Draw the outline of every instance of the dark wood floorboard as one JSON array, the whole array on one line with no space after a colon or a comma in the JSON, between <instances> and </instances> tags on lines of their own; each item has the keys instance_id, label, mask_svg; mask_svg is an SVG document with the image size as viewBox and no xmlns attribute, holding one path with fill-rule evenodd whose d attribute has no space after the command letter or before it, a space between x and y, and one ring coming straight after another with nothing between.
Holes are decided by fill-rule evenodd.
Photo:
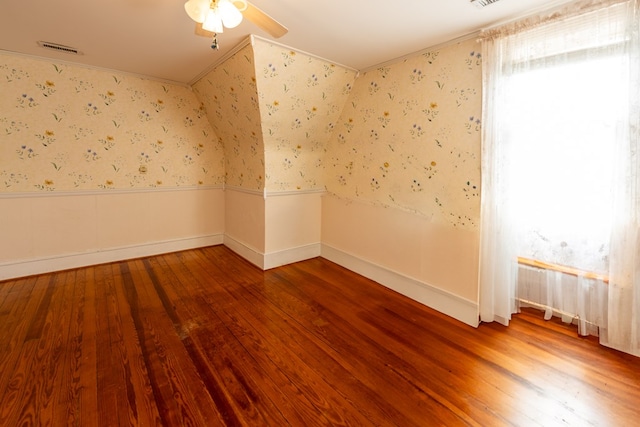
<instances>
[{"instance_id":1,"label":"dark wood floorboard","mask_svg":"<svg viewBox=\"0 0 640 427\"><path fill-rule=\"evenodd\" d=\"M10 426L513 426L637 426L640 418L640 359L600 346L595 338L579 338L574 327L556 320L544 321L539 311L527 310L516 316L508 328L495 324L483 324L476 330L430 309L324 259L318 258L262 272L223 246L205 248L0 282L0 426Z\"/></svg>"}]
</instances>

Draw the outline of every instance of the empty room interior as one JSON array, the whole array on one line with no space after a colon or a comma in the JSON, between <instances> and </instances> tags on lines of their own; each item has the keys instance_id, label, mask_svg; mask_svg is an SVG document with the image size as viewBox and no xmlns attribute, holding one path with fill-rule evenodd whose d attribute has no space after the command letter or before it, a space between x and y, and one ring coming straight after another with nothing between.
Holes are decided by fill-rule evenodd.
<instances>
[{"instance_id":1,"label":"empty room interior","mask_svg":"<svg viewBox=\"0 0 640 427\"><path fill-rule=\"evenodd\" d=\"M52 425L277 426L354 425L399 426L630 426L640 413L640 0L412 0L408 1L178 0L26 0L0 4L0 426Z\"/></svg>"}]
</instances>

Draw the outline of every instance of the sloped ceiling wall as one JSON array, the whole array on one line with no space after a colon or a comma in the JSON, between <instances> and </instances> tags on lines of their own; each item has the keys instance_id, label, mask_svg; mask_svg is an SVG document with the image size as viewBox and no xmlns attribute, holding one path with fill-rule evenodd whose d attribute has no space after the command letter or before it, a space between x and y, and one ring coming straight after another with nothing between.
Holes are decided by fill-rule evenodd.
<instances>
[{"instance_id":1,"label":"sloped ceiling wall","mask_svg":"<svg viewBox=\"0 0 640 427\"><path fill-rule=\"evenodd\" d=\"M447 226L471 230L478 228L480 191L481 60L478 43L470 38L435 51L428 51L359 75L355 71L257 38L197 83L194 89L206 107L213 127L225 146L227 185L256 190L279 192L325 189L343 199L360 201L415 213Z\"/></svg>"},{"instance_id":2,"label":"sloped ceiling wall","mask_svg":"<svg viewBox=\"0 0 640 427\"><path fill-rule=\"evenodd\" d=\"M264 41L257 40L254 47L262 129L265 149L266 183L268 191L287 191L324 189L324 161L327 143L347 100L357 75L356 71Z\"/></svg>"},{"instance_id":3,"label":"sloped ceiling wall","mask_svg":"<svg viewBox=\"0 0 640 427\"><path fill-rule=\"evenodd\" d=\"M205 107L209 121L224 146L225 162L225 182L227 186L253 190L263 190L265 183L264 174L265 158L257 89L253 47L248 44L201 79L192 88Z\"/></svg>"},{"instance_id":4,"label":"sloped ceiling wall","mask_svg":"<svg viewBox=\"0 0 640 427\"><path fill-rule=\"evenodd\" d=\"M247 45L196 83L193 88L199 99L203 102L212 125L225 147L227 185L252 190L287 191L324 189L323 173L326 144L343 109L357 75L356 71L255 38L251 45Z\"/></svg>"}]
</instances>

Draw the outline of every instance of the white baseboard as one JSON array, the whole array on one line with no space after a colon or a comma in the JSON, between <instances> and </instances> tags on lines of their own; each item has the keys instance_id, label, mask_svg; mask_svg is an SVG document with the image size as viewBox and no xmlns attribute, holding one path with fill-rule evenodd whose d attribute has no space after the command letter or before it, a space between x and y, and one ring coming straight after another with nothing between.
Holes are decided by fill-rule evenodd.
<instances>
[{"instance_id":1,"label":"white baseboard","mask_svg":"<svg viewBox=\"0 0 640 427\"><path fill-rule=\"evenodd\" d=\"M254 265L264 270L264 254L256 249L249 246L225 234L224 237L223 244L237 254Z\"/></svg>"},{"instance_id":2,"label":"white baseboard","mask_svg":"<svg viewBox=\"0 0 640 427\"><path fill-rule=\"evenodd\" d=\"M137 258L202 247L223 244L251 263L264 270L320 256L379 283L397 292L473 327L478 327L478 307L476 303L357 257L325 244L317 243L266 254L260 252L226 235L212 235L143 244L128 247L114 248L92 252L71 254L45 258L15 261L0 264L0 280L5 280L50 272Z\"/></svg>"},{"instance_id":3,"label":"white baseboard","mask_svg":"<svg viewBox=\"0 0 640 427\"><path fill-rule=\"evenodd\" d=\"M473 327L477 327L479 323L477 303L458 296L428 284L398 273L325 244L321 245L321 256L363 276L375 281L401 294Z\"/></svg>"},{"instance_id":4,"label":"white baseboard","mask_svg":"<svg viewBox=\"0 0 640 427\"><path fill-rule=\"evenodd\" d=\"M274 268L288 264L314 258L320 256L321 250L321 244L317 243L270 253L263 253L225 234L223 244L246 260L263 270Z\"/></svg>"},{"instance_id":5,"label":"white baseboard","mask_svg":"<svg viewBox=\"0 0 640 427\"><path fill-rule=\"evenodd\" d=\"M161 254L202 247L223 244L223 234L221 234L179 239L168 241L148 243L125 247L105 249L91 252L68 254L51 257L14 261L0 264L0 280L4 280L44 273L101 264Z\"/></svg>"},{"instance_id":6,"label":"white baseboard","mask_svg":"<svg viewBox=\"0 0 640 427\"><path fill-rule=\"evenodd\" d=\"M321 243L316 243L303 246L265 254L264 261L264 268L265 270L313 258L317 257L321 255Z\"/></svg>"}]
</instances>

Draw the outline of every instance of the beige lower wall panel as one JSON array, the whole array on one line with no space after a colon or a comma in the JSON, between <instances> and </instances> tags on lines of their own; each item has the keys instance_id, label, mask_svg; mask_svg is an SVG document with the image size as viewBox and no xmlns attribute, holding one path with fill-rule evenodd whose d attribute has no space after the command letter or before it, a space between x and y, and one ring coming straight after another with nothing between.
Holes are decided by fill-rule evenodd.
<instances>
[{"instance_id":1,"label":"beige lower wall panel","mask_svg":"<svg viewBox=\"0 0 640 427\"><path fill-rule=\"evenodd\" d=\"M96 205L94 196L47 196L35 195L31 197L0 198L0 262L3 263L12 261L56 256L62 254L95 250L97 246L95 211Z\"/></svg>"},{"instance_id":2,"label":"beige lower wall panel","mask_svg":"<svg viewBox=\"0 0 640 427\"><path fill-rule=\"evenodd\" d=\"M265 209L266 236L265 241L265 252L270 253L292 249L320 243L321 235L321 205L322 193L312 193L272 195L267 197Z\"/></svg>"},{"instance_id":3,"label":"beige lower wall panel","mask_svg":"<svg viewBox=\"0 0 640 427\"><path fill-rule=\"evenodd\" d=\"M225 234L236 242L259 254L264 254L265 250L265 200L262 194L227 188L225 191Z\"/></svg>"},{"instance_id":4,"label":"beige lower wall panel","mask_svg":"<svg viewBox=\"0 0 640 427\"><path fill-rule=\"evenodd\" d=\"M165 191L144 193L120 194L102 196L97 199L98 209L98 240L101 247L114 247L134 245L143 242L167 241L190 237L224 233L224 192L220 189Z\"/></svg>"},{"instance_id":5,"label":"beige lower wall panel","mask_svg":"<svg viewBox=\"0 0 640 427\"><path fill-rule=\"evenodd\" d=\"M31 227L33 227L33 252L36 257L53 256L63 253L83 252L97 247L96 230L97 225L95 219L95 201L83 197L65 196L50 198L36 198L31 200Z\"/></svg>"},{"instance_id":6,"label":"beige lower wall panel","mask_svg":"<svg viewBox=\"0 0 640 427\"><path fill-rule=\"evenodd\" d=\"M96 207L94 219L98 243L97 248L107 248L134 245L138 242L151 241L153 232L148 220L151 216L149 195L144 193L124 193L122 194L106 194L95 198ZM163 230L157 230L159 234L166 232Z\"/></svg>"},{"instance_id":7,"label":"beige lower wall panel","mask_svg":"<svg viewBox=\"0 0 640 427\"><path fill-rule=\"evenodd\" d=\"M339 199L333 196L328 195L322 198L322 243L366 261L429 285L472 302L477 302L478 291L477 286L479 237L476 231L460 230L445 224L434 224L429 219L399 210Z\"/></svg>"},{"instance_id":8,"label":"beige lower wall panel","mask_svg":"<svg viewBox=\"0 0 640 427\"><path fill-rule=\"evenodd\" d=\"M462 230L452 227L435 225L425 221L421 238L421 270L420 279L466 299L478 302L479 240L479 234L475 231Z\"/></svg>"},{"instance_id":9,"label":"beige lower wall panel","mask_svg":"<svg viewBox=\"0 0 640 427\"><path fill-rule=\"evenodd\" d=\"M15 258L17 253L26 258L33 257L34 250L33 246L34 234L34 230L32 226L32 205L31 200L19 198L11 199L6 199L0 198L0 263Z\"/></svg>"},{"instance_id":10,"label":"beige lower wall panel","mask_svg":"<svg viewBox=\"0 0 640 427\"><path fill-rule=\"evenodd\" d=\"M178 240L186 240L224 233L224 194L222 189L208 188L141 192L85 193L62 195L45 195L39 194L0 197L0 264L6 264L66 256L72 254L95 253L128 247L146 245Z\"/></svg>"},{"instance_id":11,"label":"beige lower wall panel","mask_svg":"<svg viewBox=\"0 0 640 427\"><path fill-rule=\"evenodd\" d=\"M169 240L189 236L203 235L223 233L225 228L224 207L224 191L216 190L208 193L206 197L202 197L196 192L182 192L181 194L161 193L150 200L150 211L154 213L148 220L154 230L164 230L163 239Z\"/></svg>"}]
</instances>

